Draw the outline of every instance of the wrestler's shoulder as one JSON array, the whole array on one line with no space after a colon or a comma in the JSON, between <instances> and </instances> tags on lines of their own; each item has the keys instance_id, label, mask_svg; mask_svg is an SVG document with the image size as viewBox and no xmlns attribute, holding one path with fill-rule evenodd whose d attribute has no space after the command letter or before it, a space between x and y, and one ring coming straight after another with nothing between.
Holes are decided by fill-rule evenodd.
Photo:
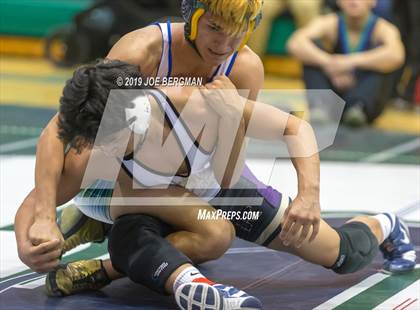
<instances>
[{"instance_id":1,"label":"wrestler's shoulder","mask_svg":"<svg viewBox=\"0 0 420 310\"><path fill-rule=\"evenodd\" d=\"M235 64L229 77L237 88L248 89L252 89L253 85L258 85L262 84L264 79L264 69L263 64L259 56L246 45L238 54Z\"/></svg>"},{"instance_id":2,"label":"wrestler's shoulder","mask_svg":"<svg viewBox=\"0 0 420 310\"><path fill-rule=\"evenodd\" d=\"M112 48L107 57L111 59L118 59L133 64L139 65L146 75L149 71L153 71L159 62L162 50L162 36L159 28L155 25L151 25L146 27L135 30L124 35Z\"/></svg>"},{"instance_id":3,"label":"wrestler's shoulder","mask_svg":"<svg viewBox=\"0 0 420 310\"><path fill-rule=\"evenodd\" d=\"M253 70L261 68L263 66L260 58L250 47L246 46L240 50L237 57L236 61L236 65L240 65L236 67L238 67L242 68L246 70Z\"/></svg>"}]
</instances>

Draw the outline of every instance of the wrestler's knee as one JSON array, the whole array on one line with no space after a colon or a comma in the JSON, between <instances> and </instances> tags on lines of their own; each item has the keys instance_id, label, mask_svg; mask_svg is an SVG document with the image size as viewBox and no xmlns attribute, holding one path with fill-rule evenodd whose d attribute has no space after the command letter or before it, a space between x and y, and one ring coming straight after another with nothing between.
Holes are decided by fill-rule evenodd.
<instances>
[{"instance_id":1,"label":"wrestler's knee","mask_svg":"<svg viewBox=\"0 0 420 310\"><path fill-rule=\"evenodd\" d=\"M160 292L165 292L165 286L171 274L178 268L183 265L192 263L189 259L175 248L164 237L167 233L166 225L157 219L146 215L134 214L130 214L116 218L109 237L108 248L113 267L119 272L127 275L130 279L136 283L142 284L153 290Z\"/></svg>"},{"instance_id":2,"label":"wrestler's knee","mask_svg":"<svg viewBox=\"0 0 420 310\"><path fill-rule=\"evenodd\" d=\"M371 231L375 236L378 240L383 238L381 225L380 222L373 218L368 216L356 216L348 221L347 223L358 222L359 222L363 223L368 226Z\"/></svg>"},{"instance_id":3,"label":"wrestler's knee","mask_svg":"<svg viewBox=\"0 0 420 310\"><path fill-rule=\"evenodd\" d=\"M200 257L203 261L216 259L222 256L227 250L230 246L233 241L235 234L234 228L231 222L226 220L208 220L203 230L203 240L202 247L200 247Z\"/></svg>"},{"instance_id":4,"label":"wrestler's knee","mask_svg":"<svg viewBox=\"0 0 420 310\"><path fill-rule=\"evenodd\" d=\"M336 230L340 237L340 246L339 255L335 264L329 268L337 273L342 274L353 273L367 266L373 259L378 251L378 242L371 230L364 222L352 221L336 229Z\"/></svg>"}]
</instances>

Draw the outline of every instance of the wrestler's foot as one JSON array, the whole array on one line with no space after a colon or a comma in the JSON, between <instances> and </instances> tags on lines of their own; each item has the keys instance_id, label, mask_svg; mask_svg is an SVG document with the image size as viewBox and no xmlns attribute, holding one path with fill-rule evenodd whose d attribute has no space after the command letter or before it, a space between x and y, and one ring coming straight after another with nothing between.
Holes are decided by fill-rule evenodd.
<instances>
[{"instance_id":1,"label":"wrestler's foot","mask_svg":"<svg viewBox=\"0 0 420 310\"><path fill-rule=\"evenodd\" d=\"M389 236L380 246L381 251L385 260L383 266L383 270L393 273L398 273L407 272L413 270L416 264L416 254L412 243L411 242L408 228L402 220L395 216L395 218L389 214L383 213L390 218L392 224L394 224L394 227ZM393 222L395 219L395 225Z\"/></svg>"},{"instance_id":2,"label":"wrestler's foot","mask_svg":"<svg viewBox=\"0 0 420 310\"><path fill-rule=\"evenodd\" d=\"M81 292L96 290L98 290L108 285L111 281L107 275L101 260L82 260L65 265L61 265L56 269L47 274L45 287L48 296L56 297L61 296L66 296Z\"/></svg>"},{"instance_id":3,"label":"wrestler's foot","mask_svg":"<svg viewBox=\"0 0 420 310\"><path fill-rule=\"evenodd\" d=\"M65 240L63 250L63 254L81 244L92 242L102 242L105 238L106 234L110 227L110 225L85 216L74 204L67 207L63 210L59 219L58 224Z\"/></svg>"},{"instance_id":4,"label":"wrestler's foot","mask_svg":"<svg viewBox=\"0 0 420 310\"><path fill-rule=\"evenodd\" d=\"M262 309L261 302L256 298L242 291L231 286L227 286L219 284L210 285L206 283L196 282L192 282L181 285L176 291L175 294L176 301L181 310L234 310L238 309L246 310L244 309L253 310Z\"/></svg>"}]
</instances>

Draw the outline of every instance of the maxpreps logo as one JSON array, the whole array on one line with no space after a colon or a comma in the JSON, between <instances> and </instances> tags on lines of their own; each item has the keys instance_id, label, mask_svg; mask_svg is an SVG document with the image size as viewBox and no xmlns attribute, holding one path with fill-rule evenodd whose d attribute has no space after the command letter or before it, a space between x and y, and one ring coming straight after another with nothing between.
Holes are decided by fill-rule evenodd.
<instances>
[{"instance_id":1,"label":"maxpreps logo","mask_svg":"<svg viewBox=\"0 0 420 310\"><path fill-rule=\"evenodd\" d=\"M217 210L213 210L199 209L199 211L197 215L197 219L200 220L216 220L220 219L227 220L242 220L246 221L248 220L257 221L259 218L262 212L260 211L227 211L219 209Z\"/></svg>"}]
</instances>

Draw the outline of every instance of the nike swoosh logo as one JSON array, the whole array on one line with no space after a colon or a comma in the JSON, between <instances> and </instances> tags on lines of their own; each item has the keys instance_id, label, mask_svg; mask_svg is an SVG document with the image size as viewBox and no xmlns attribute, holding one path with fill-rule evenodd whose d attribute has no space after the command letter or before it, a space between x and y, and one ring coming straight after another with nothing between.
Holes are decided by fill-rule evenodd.
<instances>
[{"instance_id":1,"label":"nike swoosh logo","mask_svg":"<svg viewBox=\"0 0 420 310\"><path fill-rule=\"evenodd\" d=\"M195 273L190 273L190 276L198 275L200 273L197 272Z\"/></svg>"}]
</instances>

